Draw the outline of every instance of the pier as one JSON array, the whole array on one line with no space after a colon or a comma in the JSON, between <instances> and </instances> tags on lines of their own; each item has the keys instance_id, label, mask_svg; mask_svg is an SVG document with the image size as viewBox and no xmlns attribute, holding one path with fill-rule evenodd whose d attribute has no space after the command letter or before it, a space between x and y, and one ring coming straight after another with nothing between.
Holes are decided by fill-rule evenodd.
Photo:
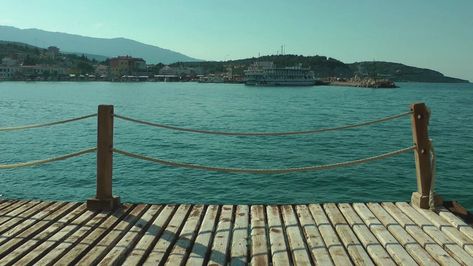
<instances>
[{"instance_id":1,"label":"pier","mask_svg":"<svg viewBox=\"0 0 473 266\"><path fill-rule=\"evenodd\" d=\"M115 114L113 106L100 105L97 113L76 118L42 124L0 128L0 132L29 129L89 119L98 116L97 146L57 157L34 161L0 165L0 170L51 163L93 152L97 152L97 194L84 202L60 202L5 199L0 201L0 265L247 265L453 265L473 265L473 228L455 213L444 207L442 198L435 194L435 154L432 141L428 138L428 123L430 114L424 103L413 104L408 112L365 122L329 128L287 132L227 132L185 128L146 121ZM266 205L130 204L122 204L119 197L112 193L113 154L117 154L135 159L171 166L230 173L270 174L325 170L367 163L399 155L412 151L416 163L417 191L413 192L411 202L331 203L313 203L297 205ZM170 161L141 154L130 153L113 146L114 118L150 126L199 134L234 135L254 137L312 134L358 128L405 117L411 117L413 145L370 157L324 165L313 165L281 169L258 169L228 168Z\"/></svg>"}]
</instances>

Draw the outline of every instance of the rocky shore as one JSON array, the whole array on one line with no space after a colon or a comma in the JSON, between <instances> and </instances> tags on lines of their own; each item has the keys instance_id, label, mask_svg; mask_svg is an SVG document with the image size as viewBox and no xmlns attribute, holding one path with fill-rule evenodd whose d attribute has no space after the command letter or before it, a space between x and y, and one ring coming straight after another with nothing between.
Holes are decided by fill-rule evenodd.
<instances>
[{"instance_id":1,"label":"rocky shore","mask_svg":"<svg viewBox=\"0 0 473 266\"><path fill-rule=\"evenodd\" d=\"M354 87L375 88L397 88L396 84L393 81L385 79L376 79L367 78L363 79L331 79L323 81L328 85L335 86L347 86Z\"/></svg>"}]
</instances>

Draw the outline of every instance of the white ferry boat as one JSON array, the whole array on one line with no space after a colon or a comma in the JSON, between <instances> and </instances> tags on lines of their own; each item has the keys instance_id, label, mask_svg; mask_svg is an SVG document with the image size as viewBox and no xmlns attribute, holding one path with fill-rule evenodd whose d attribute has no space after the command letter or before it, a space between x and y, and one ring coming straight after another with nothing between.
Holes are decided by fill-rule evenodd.
<instances>
[{"instance_id":1,"label":"white ferry boat","mask_svg":"<svg viewBox=\"0 0 473 266\"><path fill-rule=\"evenodd\" d=\"M301 63L297 66L293 67L276 68L273 62L254 62L245 72L245 85L264 86L310 86L315 85L315 81L314 74L309 68L302 68Z\"/></svg>"}]
</instances>

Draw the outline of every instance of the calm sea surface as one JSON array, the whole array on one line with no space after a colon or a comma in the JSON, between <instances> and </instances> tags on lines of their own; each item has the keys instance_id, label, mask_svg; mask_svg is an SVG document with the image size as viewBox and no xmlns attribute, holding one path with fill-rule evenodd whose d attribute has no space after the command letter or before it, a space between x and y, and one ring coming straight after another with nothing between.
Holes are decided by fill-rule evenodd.
<instances>
[{"instance_id":1,"label":"calm sea surface","mask_svg":"<svg viewBox=\"0 0 473 266\"><path fill-rule=\"evenodd\" d=\"M257 88L234 84L162 83L46 83L0 82L0 127L46 122L95 113L98 104L114 104L116 113L144 120L191 128L233 131L293 131L335 126L365 121L408 111L411 103L423 101L432 109L430 131L437 154L437 191L447 199L458 200L469 209L473 209L473 84L459 84L400 83L401 88L381 90L342 87L278 88ZM174 203L290 203L365 201L394 201L409 200L412 191L416 190L415 168L413 154L409 153L389 159L353 167L315 172L273 175L228 174L167 167L118 155L114 155L114 194L120 195L125 202ZM276 137L239 137L196 134L149 127L119 120L115 121L115 148L169 160L224 167L259 168L283 168L325 164L362 158L412 146L410 123L408 116L393 121L362 128L311 135ZM72 200L83 201L95 194L95 153L42 166L5 170L0 170L0 194L6 198ZM46 128L0 133L0 164L6 164L48 158L94 146L96 142L96 117L87 120Z\"/></svg>"}]
</instances>

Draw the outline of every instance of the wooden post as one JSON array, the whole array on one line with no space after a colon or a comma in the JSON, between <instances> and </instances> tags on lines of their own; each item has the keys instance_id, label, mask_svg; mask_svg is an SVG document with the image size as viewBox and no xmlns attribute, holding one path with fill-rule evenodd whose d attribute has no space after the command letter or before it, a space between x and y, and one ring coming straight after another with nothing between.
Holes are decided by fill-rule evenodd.
<instances>
[{"instance_id":1,"label":"wooden post","mask_svg":"<svg viewBox=\"0 0 473 266\"><path fill-rule=\"evenodd\" d=\"M429 199L432 177L430 142L428 135L429 111L424 103L416 103L411 106L412 116L412 133L414 145L416 146L414 153L416 166L417 184L417 192L412 193L411 203L415 206L425 209L429 209Z\"/></svg>"},{"instance_id":2,"label":"wooden post","mask_svg":"<svg viewBox=\"0 0 473 266\"><path fill-rule=\"evenodd\" d=\"M87 203L88 210L101 211L109 211L114 210L120 206L120 197L114 197L112 193L112 179L113 157L113 127L114 109L112 105L99 105L98 108L97 157L96 197L88 200Z\"/></svg>"}]
</instances>

